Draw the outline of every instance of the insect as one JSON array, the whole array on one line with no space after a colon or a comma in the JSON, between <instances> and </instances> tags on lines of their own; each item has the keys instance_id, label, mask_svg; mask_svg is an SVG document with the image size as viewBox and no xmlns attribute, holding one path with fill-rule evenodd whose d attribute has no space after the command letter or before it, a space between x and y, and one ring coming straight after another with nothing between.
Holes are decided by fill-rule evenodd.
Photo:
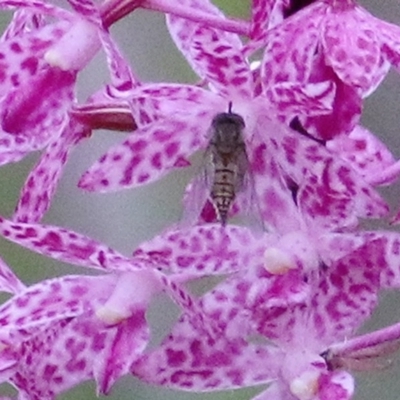
<instances>
[{"instance_id":1,"label":"insect","mask_svg":"<svg viewBox=\"0 0 400 400\"><path fill-rule=\"evenodd\" d=\"M237 200L242 214L247 214L256 207L256 198L244 137L245 123L243 118L238 114L232 112L230 103L228 112L216 114L212 121L209 133L210 139L204 155L202 171L194 180L186 200L186 217L191 214L188 219L197 220L208 198L211 202L221 225L225 227L233 201Z\"/></svg>"}]
</instances>

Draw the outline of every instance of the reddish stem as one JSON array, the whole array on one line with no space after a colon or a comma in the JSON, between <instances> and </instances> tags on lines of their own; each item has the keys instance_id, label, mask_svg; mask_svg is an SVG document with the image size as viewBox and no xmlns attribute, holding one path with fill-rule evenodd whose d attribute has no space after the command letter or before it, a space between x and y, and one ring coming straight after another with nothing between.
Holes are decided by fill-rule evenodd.
<instances>
[{"instance_id":1,"label":"reddish stem","mask_svg":"<svg viewBox=\"0 0 400 400\"><path fill-rule=\"evenodd\" d=\"M337 356L347 356L353 353L366 349L382 345L389 344L397 340L400 340L400 323L398 323L393 325L376 331L347 340L345 342L335 345L330 348L330 354Z\"/></svg>"},{"instance_id":2,"label":"reddish stem","mask_svg":"<svg viewBox=\"0 0 400 400\"><path fill-rule=\"evenodd\" d=\"M221 30L238 34L248 36L250 31L250 23L246 21L235 19L231 19L208 13L195 8L182 5L169 0L105 0L101 6L101 13L104 25L108 27L134 10L139 7L150 10L157 11L186 19L195 22L201 23L209 27L217 28Z\"/></svg>"}]
</instances>

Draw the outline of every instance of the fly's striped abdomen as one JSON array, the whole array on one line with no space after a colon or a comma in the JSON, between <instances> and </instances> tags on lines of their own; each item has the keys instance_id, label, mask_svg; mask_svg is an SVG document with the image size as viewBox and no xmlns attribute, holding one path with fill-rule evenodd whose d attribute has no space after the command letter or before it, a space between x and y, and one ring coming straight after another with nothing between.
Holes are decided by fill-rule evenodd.
<instances>
[{"instance_id":1,"label":"fly's striped abdomen","mask_svg":"<svg viewBox=\"0 0 400 400\"><path fill-rule=\"evenodd\" d=\"M235 168L228 168L221 165L216 165L215 171L214 180L211 190L211 197L213 201L215 207L218 213L220 221L224 227L226 223L227 219L229 210L232 203L235 197L235 183L236 177Z\"/></svg>"}]
</instances>

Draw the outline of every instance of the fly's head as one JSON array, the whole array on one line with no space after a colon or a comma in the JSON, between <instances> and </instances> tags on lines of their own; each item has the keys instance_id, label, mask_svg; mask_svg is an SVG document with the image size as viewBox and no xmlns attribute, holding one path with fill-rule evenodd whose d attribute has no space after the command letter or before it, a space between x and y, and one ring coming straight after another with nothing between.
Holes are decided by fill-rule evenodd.
<instances>
[{"instance_id":1,"label":"fly's head","mask_svg":"<svg viewBox=\"0 0 400 400\"><path fill-rule=\"evenodd\" d=\"M215 146L218 152L223 153L230 153L235 150L238 146L242 146L244 142L243 137L243 132L245 125L243 118L237 114L229 112L230 113L221 113L216 115L213 120L211 126L212 133L211 144Z\"/></svg>"}]
</instances>

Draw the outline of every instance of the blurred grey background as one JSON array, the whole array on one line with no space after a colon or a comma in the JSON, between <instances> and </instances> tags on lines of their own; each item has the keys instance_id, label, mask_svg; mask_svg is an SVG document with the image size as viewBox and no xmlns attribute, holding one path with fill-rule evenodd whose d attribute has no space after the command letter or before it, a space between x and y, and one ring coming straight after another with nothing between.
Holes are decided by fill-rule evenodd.
<instances>
[{"instance_id":1,"label":"blurred grey background","mask_svg":"<svg viewBox=\"0 0 400 400\"><path fill-rule=\"evenodd\" d=\"M102 241L128 255L142 241L148 239L179 219L181 197L185 186L193 174L193 167L173 172L160 181L141 188L110 194L93 194L78 190L75 185L84 171L114 143L122 141L126 134L97 130L90 139L79 146L74 152L66 168L58 192L51 208L45 218L45 222L70 228ZM165 82L194 82L196 78L174 46L166 28L163 15L143 10L138 10L112 27L112 33L142 81ZM393 70L378 90L365 103L363 123L387 143L396 157L400 158L400 136L398 127L400 118L400 76ZM109 399L162 400L174 399L237 400L250 398L263 388L258 388L213 394L193 394L152 387L143 384L132 376L126 376L115 385ZM40 257L0 239L0 254L23 280L29 284L51 277L67 274L86 273L90 272ZM400 391L400 366L395 355L392 367L382 371L357 374L357 400L383 399L388 400L398 400ZM0 184L1 192L0 215L11 217L21 187L29 171L38 159L38 155L33 155L14 165L8 165L0 168ZM382 294L380 307L362 330L366 331L400 321L400 294L396 292ZM79 98L82 102L94 91L107 81L107 68L104 60L99 55L79 77ZM177 310L160 298L150 309L149 318L155 333L154 343L159 342L177 316ZM391 22L400 24L400 6L396 0L364 1L360 3L377 16ZM232 16L248 16L249 0L214 0L220 7ZM59 397L64 400L96 399L94 382L87 382ZM390 188L383 188L382 192L396 211L400 204L400 188L398 184ZM6 385L0 385L0 395L15 392Z\"/></svg>"}]
</instances>

